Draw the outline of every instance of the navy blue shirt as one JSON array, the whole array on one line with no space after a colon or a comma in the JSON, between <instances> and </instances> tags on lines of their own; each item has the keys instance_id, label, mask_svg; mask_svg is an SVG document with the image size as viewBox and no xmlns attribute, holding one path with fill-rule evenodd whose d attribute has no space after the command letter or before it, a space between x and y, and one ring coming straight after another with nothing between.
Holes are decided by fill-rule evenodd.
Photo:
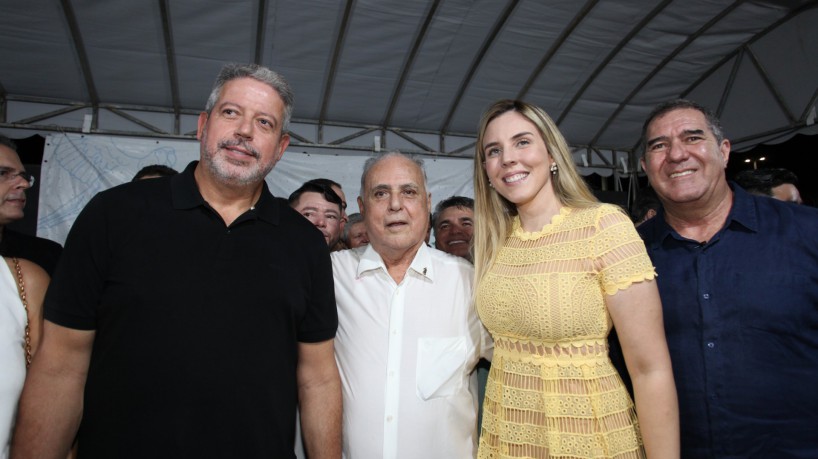
<instances>
[{"instance_id":1,"label":"navy blue shirt","mask_svg":"<svg viewBox=\"0 0 818 459\"><path fill-rule=\"evenodd\" d=\"M724 226L710 241L700 242L683 238L666 223L663 212L638 228L657 271L667 337L679 397L682 456L688 458L818 458L818 239L818 209L751 195L732 183L734 203Z\"/></svg>"}]
</instances>

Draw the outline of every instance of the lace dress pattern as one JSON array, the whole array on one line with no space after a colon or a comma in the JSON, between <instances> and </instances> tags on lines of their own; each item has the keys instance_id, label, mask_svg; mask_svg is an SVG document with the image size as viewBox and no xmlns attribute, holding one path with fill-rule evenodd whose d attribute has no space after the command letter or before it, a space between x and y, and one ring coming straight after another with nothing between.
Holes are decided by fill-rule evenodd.
<instances>
[{"instance_id":1,"label":"lace dress pattern","mask_svg":"<svg viewBox=\"0 0 818 459\"><path fill-rule=\"evenodd\" d=\"M512 232L499 253L494 265L477 288L476 299L479 316L495 340L495 350L486 390L478 458L549 458L556 459L595 458L644 458L641 436L632 401L608 356L607 337L612 325L604 298L637 282L655 278L655 272L642 242L629 219L616 207L606 204L586 209L563 208L540 232L526 233L520 226L519 219L515 219Z\"/></svg>"}]
</instances>

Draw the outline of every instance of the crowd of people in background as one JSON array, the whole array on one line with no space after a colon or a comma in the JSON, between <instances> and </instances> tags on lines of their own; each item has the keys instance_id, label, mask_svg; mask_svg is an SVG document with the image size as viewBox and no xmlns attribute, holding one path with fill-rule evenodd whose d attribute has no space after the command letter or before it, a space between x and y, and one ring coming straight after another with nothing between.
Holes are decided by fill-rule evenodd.
<instances>
[{"instance_id":1,"label":"crowd of people in background","mask_svg":"<svg viewBox=\"0 0 818 459\"><path fill-rule=\"evenodd\" d=\"M311 458L811 458L818 457L818 394L809 383L818 377L818 209L802 204L796 175L784 169L747 170L727 180L730 143L715 115L698 103L680 99L658 105L643 124L641 164L649 183L629 210L600 202L578 172L563 134L543 109L520 100L497 100L480 116L473 166L474 196L443 196L434 207L423 160L394 150L368 158L361 172L357 213L347 214L347 196L339 183L323 176L306 181L285 198L272 196L264 180L289 147L288 125L293 111L293 93L282 75L259 65L228 64L220 71L197 125L201 156L180 172L161 164L145 166L129 182L95 195L74 223L64 246L5 228L23 217L27 189L35 185L10 140L0 135L0 252L6 261L0 280L0 458L286 457Z\"/></svg>"}]
</instances>

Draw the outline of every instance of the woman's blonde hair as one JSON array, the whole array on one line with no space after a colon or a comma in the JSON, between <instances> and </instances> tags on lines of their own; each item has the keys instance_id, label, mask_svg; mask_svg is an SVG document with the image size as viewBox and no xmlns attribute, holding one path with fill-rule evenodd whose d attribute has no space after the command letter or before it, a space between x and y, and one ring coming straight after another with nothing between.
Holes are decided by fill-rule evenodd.
<instances>
[{"instance_id":1,"label":"woman's blonde hair","mask_svg":"<svg viewBox=\"0 0 818 459\"><path fill-rule=\"evenodd\" d=\"M504 113L512 111L517 112L535 125L545 144L548 152L558 167L557 173L551 176L554 191L562 206L574 208L585 208L598 205L598 201L577 171L571 152L565 139L553 121L541 108L519 100L504 99L493 103L483 115L479 127L474 158L475 226L473 239L475 271L475 279L479 282L494 262L500 248L510 233L512 219L517 213L516 206L490 187L484 166L485 156L483 149L485 133L489 123Z\"/></svg>"}]
</instances>

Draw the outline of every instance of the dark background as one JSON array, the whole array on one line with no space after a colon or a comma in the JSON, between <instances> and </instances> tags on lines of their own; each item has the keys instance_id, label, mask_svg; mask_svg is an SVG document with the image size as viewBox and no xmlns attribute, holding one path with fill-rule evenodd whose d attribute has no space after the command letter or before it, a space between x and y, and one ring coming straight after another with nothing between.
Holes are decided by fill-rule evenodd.
<instances>
[{"instance_id":1,"label":"dark background","mask_svg":"<svg viewBox=\"0 0 818 459\"><path fill-rule=\"evenodd\" d=\"M799 179L798 189L805 204L818 208L818 170L815 166L818 159L818 135L797 135L787 141L776 145L760 145L747 152L737 153L731 153L727 169L728 179L740 171L753 168L752 163L746 163L744 159L756 159L763 156L767 159L763 161L757 161L758 168L785 168L795 173Z\"/></svg>"}]
</instances>

